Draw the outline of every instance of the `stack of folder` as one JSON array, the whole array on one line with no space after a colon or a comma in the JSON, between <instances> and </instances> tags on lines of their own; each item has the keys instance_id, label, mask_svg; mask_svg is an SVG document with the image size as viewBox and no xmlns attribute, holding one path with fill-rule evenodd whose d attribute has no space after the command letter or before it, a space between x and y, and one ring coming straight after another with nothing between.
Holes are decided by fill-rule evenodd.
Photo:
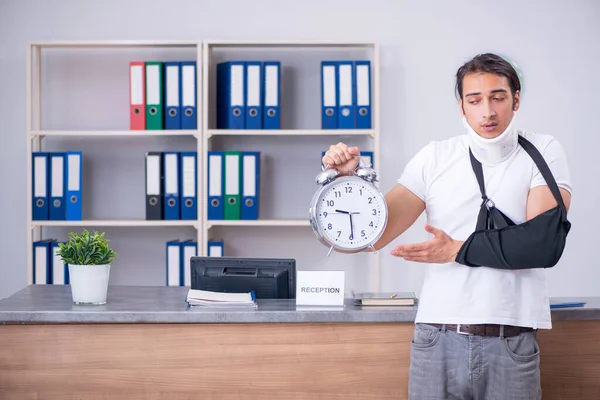
<instances>
[{"instance_id":1,"label":"stack of folder","mask_svg":"<svg viewBox=\"0 0 600 400\"><path fill-rule=\"evenodd\" d=\"M198 250L197 242L191 239L185 240L176 239L166 242L166 286L191 286L191 277L190 262L191 258L197 256ZM224 241L208 241L208 255L211 257L222 257L224 254Z\"/></svg>"},{"instance_id":2,"label":"stack of folder","mask_svg":"<svg viewBox=\"0 0 600 400\"><path fill-rule=\"evenodd\" d=\"M132 61L130 65L129 81L130 85L130 130L197 130L197 112L196 108L197 88L197 82L196 61L165 62L155 61Z\"/></svg>"},{"instance_id":3,"label":"stack of folder","mask_svg":"<svg viewBox=\"0 0 600 400\"><path fill-rule=\"evenodd\" d=\"M198 171L197 152L147 152L145 157L146 189L146 220L198 220L197 203L197 183Z\"/></svg>"},{"instance_id":4,"label":"stack of folder","mask_svg":"<svg viewBox=\"0 0 600 400\"><path fill-rule=\"evenodd\" d=\"M208 220L257 220L259 216L260 178L260 167L261 153L246 151L208 151Z\"/></svg>"},{"instance_id":5,"label":"stack of folder","mask_svg":"<svg viewBox=\"0 0 600 400\"><path fill-rule=\"evenodd\" d=\"M57 254L60 242L56 239L46 239L33 242L33 284L52 284L56 285L63 284L69 284L69 273L68 264L64 264L61 257Z\"/></svg>"},{"instance_id":6,"label":"stack of folder","mask_svg":"<svg viewBox=\"0 0 600 400\"><path fill-rule=\"evenodd\" d=\"M76 151L67 152L32 152L32 220L82 220L82 152Z\"/></svg>"},{"instance_id":7,"label":"stack of folder","mask_svg":"<svg viewBox=\"0 0 600 400\"><path fill-rule=\"evenodd\" d=\"M217 129L281 129L281 61L229 61L217 64L217 88L216 92L217 118Z\"/></svg>"},{"instance_id":8,"label":"stack of folder","mask_svg":"<svg viewBox=\"0 0 600 400\"><path fill-rule=\"evenodd\" d=\"M321 61L321 115L322 129L368 129L372 128L371 105L371 64L368 60Z\"/></svg>"}]
</instances>

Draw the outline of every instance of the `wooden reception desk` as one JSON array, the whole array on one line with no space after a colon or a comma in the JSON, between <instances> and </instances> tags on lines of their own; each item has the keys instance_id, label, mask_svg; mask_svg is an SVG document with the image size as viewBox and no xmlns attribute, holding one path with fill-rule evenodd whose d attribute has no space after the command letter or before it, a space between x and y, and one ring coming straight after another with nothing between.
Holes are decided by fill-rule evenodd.
<instances>
[{"instance_id":1,"label":"wooden reception desk","mask_svg":"<svg viewBox=\"0 0 600 400\"><path fill-rule=\"evenodd\" d=\"M406 399L410 347L415 311L355 307L350 302L341 310L298 309L293 301L261 301L257 310L210 310L188 307L184 301L187 289L177 287L110 287L108 304L104 306L76 306L72 304L69 286L30 286L0 302L0 399L128 399L296 399ZM587 298L584 308L552 310L554 329L540 332L543 399L600 399L600 299Z\"/></svg>"}]
</instances>

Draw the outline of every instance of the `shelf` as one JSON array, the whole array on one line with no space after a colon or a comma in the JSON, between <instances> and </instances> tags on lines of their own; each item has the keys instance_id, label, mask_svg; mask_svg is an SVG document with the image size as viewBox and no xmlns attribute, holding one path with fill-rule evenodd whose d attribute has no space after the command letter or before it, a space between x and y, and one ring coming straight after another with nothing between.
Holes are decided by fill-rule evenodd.
<instances>
[{"instance_id":1,"label":"shelf","mask_svg":"<svg viewBox=\"0 0 600 400\"><path fill-rule=\"evenodd\" d=\"M185 226L196 227L199 221L193 220L87 220L77 221L71 220L67 221L61 220L49 220L47 221L35 220L30 222L33 227L56 227L87 226L111 226L134 227L150 227L154 226L161 227L171 227Z\"/></svg>"},{"instance_id":2,"label":"shelf","mask_svg":"<svg viewBox=\"0 0 600 400\"><path fill-rule=\"evenodd\" d=\"M258 220L209 220L207 221L209 229L213 227L222 226L245 227L306 227L310 226L310 223L308 219L298 219L282 220L284 219Z\"/></svg>"},{"instance_id":3,"label":"shelf","mask_svg":"<svg viewBox=\"0 0 600 400\"><path fill-rule=\"evenodd\" d=\"M303 129L261 130L248 130L244 129L240 130L218 129L209 129L207 132L207 137L216 136L299 136L369 136L374 137L376 131L372 129L351 129L347 130L343 129L330 129L326 130L316 129Z\"/></svg>"},{"instance_id":4,"label":"shelf","mask_svg":"<svg viewBox=\"0 0 600 400\"><path fill-rule=\"evenodd\" d=\"M110 40L106 41L34 41L27 43L31 46L46 48L91 48L98 47L102 48L119 47L123 48L132 47L182 47L197 46L201 45L201 41L197 41L157 40L143 40L139 41L133 40Z\"/></svg>"},{"instance_id":5,"label":"shelf","mask_svg":"<svg viewBox=\"0 0 600 400\"><path fill-rule=\"evenodd\" d=\"M143 200L135 206L141 213L87 213L92 218L81 221L49 220L31 220L34 163L30 162L33 151L56 151L73 146L90 153L88 169L84 185L98 185L98 190L103 190L117 172L120 183L129 180L142 188L143 158L139 158L135 165L130 164L129 151L154 151L179 150L178 141L197 148L198 163L195 178L198 199L207 199L208 193L206 159L209 151L231 148L247 149L264 148L266 154L279 154L277 149L298 145L316 152L330 141L365 141L377 160L381 140L379 94L379 45L375 42L351 38L303 40L281 39L252 41L242 38L238 39L126 40L32 40L27 43L27 126L24 137L28 151L27 174L27 214L28 248L36 240L53 237L64 241L64 233L86 229L117 231L116 239L139 243L138 231L154 240L168 231L180 231L198 242L198 255L208 254L208 239L222 235L224 241L231 239L231 254L235 254L238 239L245 240L248 236L264 240L274 237L285 243L288 236L303 235L312 230L308 215L299 214L296 218L265 217L257 220L208 220L205 206L199 207L197 220L145 220ZM127 118L129 111L120 114L121 123L110 125L111 114L104 103L82 103L88 91L76 82L95 77L91 90L124 99L131 78L123 68L129 60L177 61L196 60L196 99L198 126L191 130L131 130ZM281 62L281 86L290 87L279 95L281 103L290 105L290 117L282 117L280 129L217 129L216 112L216 64L229 60L277 60ZM319 105L320 81L319 65L322 60L363 60L371 60L371 122L370 129L321 129L321 109ZM119 149L104 162L102 149L95 150L94 144L106 142ZM379 269L377 259L372 266L373 292L379 289ZM34 252L28 251L28 283L32 281ZM277 185L263 193L264 197L278 196ZM279 176L268 173L264 178L279 182ZM151 261L164 268L164 256ZM55 124L41 124L50 113ZM95 111L91 114L78 112L78 108ZM71 71L87 71L84 77ZM133 143L122 146L130 137ZM271 200L285 203L285 198ZM292 181L285 190L295 187ZM143 254L147 260L154 256ZM296 193L285 193L289 198Z\"/></svg>"},{"instance_id":6,"label":"shelf","mask_svg":"<svg viewBox=\"0 0 600 400\"><path fill-rule=\"evenodd\" d=\"M209 47L334 47L338 48L349 47L360 47L371 48L375 47L375 43L366 41L353 41L331 40L270 40L262 41L228 40L204 41L204 44Z\"/></svg>"},{"instance_id":7,"label":"shelf","mask_svg":"<svg viewBox=\"0 0 600 400\"><path fill-rule=\"evenodd\" d=\"M195 136L199 135L199 130L63 130L42 130L40 131L31 131L31 138L51 136L70 136L83 137L90 136L103 137L126 136L130 137L141 136Z\"/></svg>"}]
</instances>

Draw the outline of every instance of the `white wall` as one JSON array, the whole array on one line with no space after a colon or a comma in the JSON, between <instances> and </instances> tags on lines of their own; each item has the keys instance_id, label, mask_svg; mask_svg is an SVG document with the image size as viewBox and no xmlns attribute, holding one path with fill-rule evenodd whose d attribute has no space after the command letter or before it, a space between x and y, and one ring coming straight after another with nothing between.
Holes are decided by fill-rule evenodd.
<instances>
[{"instance_id":1,"label":"white wall","mask_svg":"<svg viewBox=\"0 0 600 400\"><path fill-rule=\"evenodd\" d=\"M300 2L268 0L242 1L126 1L108 0L100 2L0 0L0 255L0 298L8 296L26 284L26 179L25 172L26 148L26 76L25 53L27 40L169 39L345 39L378 41L381 46L381 66L382 190L389 191L411 155L429 141L461 133L459 113L453 92L456 68L476 53L490 51L508 55L518 62L524 73L525 85L519 119L522 128L555 135L565 147L571 169L574 193L570 217L573 224L565 254L559 265L548 272L550 295L600 295L600 271L597 267L596 232L600 219L597 207L600 191L595 184L597 152L600 142L597 132L597 98L600 91L597 75L600 70L600 23L600 4L594 0L571 2L540 2L504 1L501 8L495 3L430 1L426 2L305 0ZM129 228L113 228L105 230L116 242L136 235L145 241L128 241L127 255L114 278L124 283L155 284L164 271L144 271L144 265L161 255L164 242L168 238L194 234L192 230L173 228L152 231ZM384 251L382 258L382 289L419 291L425 266L418 264L412 265L391 257ZM296 228L290 230L263 230L264 241L248 235L238 242L239 248L253 248L256 254L271 254L273 239L286 231L297 252L313 245L314 238ZM128 170L122 138L112 143L120 149L107 159L106 169L95 169L96 173L109 177L111 161L119 162L119 173ZM421 220L395 243L425 240ZM142 213L136 200L124 196L115 213ZM96 161L107 155L89 141L82 140L75 143ZM310 267L316 269L325 256L313 253ZM97 197L109 192L110 185L94 188ZM166 145L158 139L147 141L148 148ZM363 271L354 270L353 284L359 284ZM109 208L101 207L95 211L100 218ZM328 263L340 263L349 258L336 257ZM285 249L278 248L276 256L286 255ZM182 139L176 146L190 146ZM584 181L584 173L595 178ZM297 143L290 143L291 152Z\"/></svg>"}]
</instances>

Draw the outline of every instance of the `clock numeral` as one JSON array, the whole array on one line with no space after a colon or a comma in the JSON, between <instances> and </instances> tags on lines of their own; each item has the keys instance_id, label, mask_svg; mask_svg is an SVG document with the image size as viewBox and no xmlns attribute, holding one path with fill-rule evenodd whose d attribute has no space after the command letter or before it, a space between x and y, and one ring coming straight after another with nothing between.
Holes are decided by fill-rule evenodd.
<instances>
[{"instance_id":1,"label":"clock numeral","mask_svg":"<svg viewBox=\"0 0 600 400\"><path fill-rule=\"evenodd\" d=\"M365 230L361 230L361 237L362 237L366 236Z\"/></svg>"},{"instance_id":2,"label":"clock numeral","mask_svg":"<svg viewBox=\"0 0 600 400\"><path fill-rule=\"evenodd\" d=\"M345 186L346 192L347 193L352 193L352 187L347 186L346 188Z\"/></svg>"},{"instance_id":3,"label":"clock numeral","mask_svg":"<svg viewBox=\"0 0 600 400\"><path fill-rule=\"evenodd\" d=\"M339 238L341 234L341 231L337 231L338 235Z\"/></svg>"},{"instance_id":4,"label":"clock numeral","mask_svg":"<svg viewBox=\"0 0 600 400\"><path fill-rule=\"evenodd\" d=\"M377 210L375 209L372 210L372 215L376 215L377 214Z\"/></svg>"},{"instance_id":5,"label":"clock numeral","mask_svg":"<svg viewBox=\"0 0 600 400\"><path fill-rule=\"evenodd\" d=\"M353 234L350 234L349 239L349 240L353 240L354 238Z\"/></svg>"},{"instance_id":6,"label":"clock numeral","mask_svg":"<svg viewBox=\"0 0 600 400\"><path fill-rule=\"evenodd\" d=\"M328 225L328 229L331 230L333 229L332 225L330 222Z\"/></svg>"},{"instance_id":7,"label":"clock numeral","mask_svg":"<svg viewBox=\"0 0 600 400\"><path fill-rule=\"evenodd\" d=\"M334 201L332 200L327 200L327 206L331 206L330 207L334 206Z\"/></svg>"},{"instance_id":8,"label":"clock numeral","mask_svg":"<svg viewBox=\"0 0 600 400\"><path fill-rule=\"evenodd\" d=\"M335 191L334 194L335 192L335 197L337 198L341 197L341 191Z\"/></svg>"},{"instance_id":9,"label":"clock numeral","mask_svg":"<svg viewBox=\"0 0 600 400\"><path fill-rule=\"evenodd\" d=\"M363 192L362 189L359 189L359 192L362 197Z\"/></svg>"},{"instance_id":10,"label":"clock numeral","mask_svg":"<svg viewBox=\"0 0 600 400\"><path fill-rule=\"evenodd\" d=\"M328 214L327 212L323 212L323 217L326 218Z\"/></svg>"},{"instance_id":11,"label":"clock numeral","mask_svg":"<svg viewBox=\"0 0 600 400\"><path fill-rule=\"evenodd\" d=\"M369 227L373 227L374 225L372 220L369 224Z\"/></svg>"},{"instance_id":12,"label":"clock numeral","mask_svg":"<svg viewBox=\"0 0 600 400\"><path fill-rule=\"evenodd\" d=\"M372 202L373 198L371 197L368 198L368 203L371 204L372 204Z\"/></svg>"}]
</instances>

